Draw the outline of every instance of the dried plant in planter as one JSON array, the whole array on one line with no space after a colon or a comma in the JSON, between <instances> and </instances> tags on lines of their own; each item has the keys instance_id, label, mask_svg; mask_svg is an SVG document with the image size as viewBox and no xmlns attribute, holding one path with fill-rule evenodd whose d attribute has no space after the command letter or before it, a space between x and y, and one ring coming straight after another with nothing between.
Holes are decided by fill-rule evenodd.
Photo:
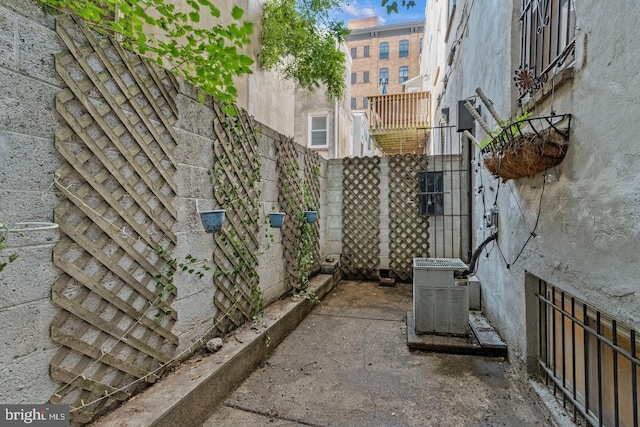
<instances>
[{"instance_id":1,"label":"dried plant in planter","mask_svg":"<svg viewBox=\"0 0 640 427\"><path fill-rule=\"evenodd\" d=\"M564 114L518 120L507 126L482 149L484 164L491 173L505 180L532 176L558 164L563 160L568 148L571 114Z\"/></svg>"}]
</instances>

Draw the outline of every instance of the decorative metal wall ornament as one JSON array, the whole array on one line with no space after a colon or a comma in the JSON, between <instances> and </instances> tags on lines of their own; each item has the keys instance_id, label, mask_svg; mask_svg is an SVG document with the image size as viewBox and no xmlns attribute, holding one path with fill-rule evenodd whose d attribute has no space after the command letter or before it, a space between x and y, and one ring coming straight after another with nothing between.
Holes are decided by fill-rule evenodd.
<instances>
[{"instance_id":1,"label":"decorative metal wall ornament","mask_svg":"<svg viewBox=\"0 0 640 427\"><path fill-rule=\"evenodd\" d=\"M546 79L540 77L536 77L535 72L535 68L526 64L519 67L515 72L514 80L517 88L518 88L520 96L524 96L528 93L532 95L543 85Z\"/></svg>"}]
</instances>

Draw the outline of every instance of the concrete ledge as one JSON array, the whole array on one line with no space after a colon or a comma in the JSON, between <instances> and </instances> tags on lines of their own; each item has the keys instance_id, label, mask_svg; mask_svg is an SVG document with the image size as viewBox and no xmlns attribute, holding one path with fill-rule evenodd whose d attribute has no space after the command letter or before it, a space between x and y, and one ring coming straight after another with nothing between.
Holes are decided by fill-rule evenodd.
<instances>
[{"instance_id":1,"label":"concrete ledge","mask_svg":"<svg viewBox=\"0 0 640 427\"><path fill-rule=\"evenodd\" d=\"M482 314L478 312L470 312L469 319L471 330L468 337L464 337L429 334L421 334L419 335L415 333L415 322L413 311L407 312L407 344L410 349L422 350L435 352L459 354L477 355L501 357L507 357L508 353L506 345L500 340L499 336L486 320ZM498 340L503 343L501 345Z\"/></svg>"},{"instance_id":2,"label":"concrete ledge","mask_svg":"<svg viewBox=\"0 0 640 427\"><path fill-rule=\"evenodd\" d=\"M304 297L294 298L290 297L276 302L264 309L264 326L259 329L253 329L250 322L231 333L232 338L228 340L218 352L194 362L188 361L174 373L125 403L120 407L95 423L94 426L183 426L200 425L214 412L217 405L229 396L269 355L298 325L313 308L313 303ZM322 300L340 280L340 274L338 270L334 275L319 275L311 279L309 285Z\"/></svg>"}]
</instances>

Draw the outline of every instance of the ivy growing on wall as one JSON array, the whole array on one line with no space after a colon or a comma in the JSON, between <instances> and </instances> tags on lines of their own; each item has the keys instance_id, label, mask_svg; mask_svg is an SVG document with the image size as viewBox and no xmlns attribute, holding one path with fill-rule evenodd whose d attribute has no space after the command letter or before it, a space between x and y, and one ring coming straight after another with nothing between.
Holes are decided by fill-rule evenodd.
<instances>
[{"instance_id":1,"label":"ivy growing on wall","mask_svg":"<svg viewBox=\"0 0 640 427\"><path fill-rule=\"evenodd\" d=\"M40 0L43 4L63 13L72 13L82 18L96 31L116 38L126 48L146 56L156 63L180 75L193 85L227 105L234 102L237 94L233 81L234 77L250 73L254 60L240 52L250 42L248 36L253 32L253 24L242 20L245 11L234 6L226 18L211 0L187 0L182 3L162 0ZM198 25L206 15L226 24Z\"/></svg>"}]
</instances>

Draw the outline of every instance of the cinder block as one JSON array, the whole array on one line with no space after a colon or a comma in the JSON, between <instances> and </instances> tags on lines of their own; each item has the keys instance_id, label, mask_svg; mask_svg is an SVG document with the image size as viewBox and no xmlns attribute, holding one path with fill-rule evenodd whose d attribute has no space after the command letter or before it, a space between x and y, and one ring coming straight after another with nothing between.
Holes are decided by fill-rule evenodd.
<instances>
[{"instance_id":1,"label":"cinder block","mask_svg":"<svg viewBox=\"0 0 640 427\"><path fill-rule=\"evenodd\" d=\"M0 66L8 68L14 68L16 60L14 53L14 45L16 28L18 24L18 15L0 6Z\"/></svg>"},{"instance_id":2,"label":"cinder block","mask_svg":"<svg viewBox=\"0 0 640 427\"><path fill-rule=\"evenodd\" d=\"M0 338L0 345L3 350L0 354L0 365L10 364L13 359L19 358L42 349L48 349L54 346L50 339L50 325L58 312L57 308L47 298L7 308L0 310L0 322L3 326L3 332Z\"/></svg>"},{"instance_id":3,"label":"cinder block","mask_svg":"<svg viewBox=\"0 0 640 427\"><path fill-rule=\"evenodd\" d=\"M28 78L21 74L0 68L0 109L0 122L5 130L28 135L33 135L52 140L55 130L60 126L54 104L55 94L60 89L50 85L34 79Z\"/></svg>"},{"instance_id":4,"label":"cinder block","mask_svg":"<svg viewBox=\"0 0 640 427\"><path fill-rule=\"evenodd\" d=\"M18 258L4 269L0 275L0 309L5 309L32 301L50 299L51 287L60 273L55 268L52 261L52 251L54 244L50 244L46 246L8 248L0 253L0 259L4 260L13 252L18 253Z\"/></svg>"},{"instance_id":5,"label":"cinder block","mask_svg":"<svg viewBox=\"0 0 640 427\"><path fill-rule=\"evenodd\" d=\"M197 94L195 94L196 98L189 97L182 94L178 94L175 99L176 104L179 112L179 120L174 127L185 130L215 141L214 143L220 143L217 139L213 130L213 123L214 115L212 110L206 105L206 101L204 105L197 101ZM177 80L182 83L182 78Z\"/></svg>"},{"instance_id":6,"label":"cinder block","mask_svg":"<svg viewBox=\"0 0 640 427\"><path fill-rule=\"evenodd\" d=\"M209 169L179 164L177 167L177 172L174 177L175 182L178 190L178 195L182 197L186 197L204 199L212 199L214 183L210 181Z\"/></svg>"},{"instance_id":7,"label":"cinder block","mask_svg":"<svg viewBox=\"0 0 640 427\"><path fill-rule=\"evenodd\" d=\"M59 87L63 86L62 79L56 74L54 63L54 55L67 49L53 29L44 27L30 20L22 19L18 19L17 55L16 60L17 70L23 73L48 82Z\"/></svg>"},{"instance_id":8,"label":"cinder block","mask_svg":"<svg viewBox=\"0 0 640 427\"><path fill-rule=\"evenodd\" d=\"M0 181L4 189L41 192L52 189L54 171L64 160L54 146L52 139L45 139L27 135L0 131Z\"/></svg>"},{"instance_id":9,"label":"cinder block","mask_svg":"<svg viewBox=\"0 0 640 427\"><path fill-rule=\"evenodd\" d=\"M0 385L0 401L4 403L19 404L30 404L44 402L48 401L60 385L51 380L49 373L49 364L56 353L58 349L58 347L35 351L23 357L12 360L6 364L0 364L0 377L3 379Z\"/></svg>"},{"instance_id":10,"label":"cinder block","mask_svg":"<svg viewBox=\"0 0 640 427\"><path fill-rule=\"evenodd\" d=\"M178 137L177 146L173 154L178 162L193 166L209 169L213 169L213 158L214 154L213 149L214 140L177 128L175 130Z\"/></svg>"}]
</instances>

